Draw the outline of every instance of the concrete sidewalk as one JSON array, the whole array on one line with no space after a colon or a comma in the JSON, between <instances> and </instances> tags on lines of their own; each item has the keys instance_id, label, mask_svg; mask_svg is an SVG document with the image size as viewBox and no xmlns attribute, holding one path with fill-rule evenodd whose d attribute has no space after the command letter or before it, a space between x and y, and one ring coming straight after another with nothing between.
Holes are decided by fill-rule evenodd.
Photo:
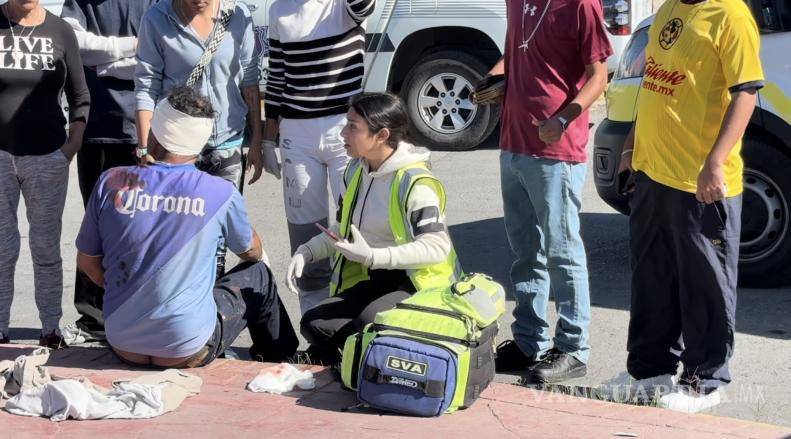
<instances>
[{"instance_id":1,"label":"concrete sidewalk","mask_svg":"<svg viewBox=\"0 0 791 439\"><path fill-rule=\"evenodd\" d=\"M0 438L83 437L97 436L119 438L202 437L370 437L379 439L395 437L489 437L564 437L607 438L618 437L661 438L756 437L777 438L791 436L791 430L769 425L705 415L684 415L660 409L607 403L534 390L512 385L494 383L472 408L438 418L416 418L388 415L365 409L344 410L355 405L354 394L341 389L328 370L312 366L317 378L317 389L307 392L296 392L282 396L250 393L244 387L266 365L244 361L217 360L207 367L190 371L202 377L204 384L200 394L186 400L177 411L151 420L71 421L55 423L45 419L20 417L0 411ZM121 363L106 349L74 347L52 353L49 363L50 373L65 377L85 376L98 385L108 386L115 380L134 377L147 372L132 370ZM11 359L30 352L33 348L20 345L1 345L0 360Z\"/></svg>"}]
</instances>

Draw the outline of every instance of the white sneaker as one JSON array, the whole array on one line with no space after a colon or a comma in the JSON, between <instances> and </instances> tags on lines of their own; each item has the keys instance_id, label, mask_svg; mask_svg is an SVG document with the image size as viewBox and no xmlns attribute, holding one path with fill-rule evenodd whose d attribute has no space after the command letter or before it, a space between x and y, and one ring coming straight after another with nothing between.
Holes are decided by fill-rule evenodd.
<instances>
[{"instance_id":1,"label":"white sneaker","mask_svg":"<svg viewBox=\"0 0 791 439\"><path fill-rule=\"evenodd\" d=\"M721 400L719 391L715 390L708 394L701 394L693 390L686 386L682 386L676 388L673 392L660 398L658 404L659 407L685 413L695 413L712 408L720 404Z\"/></svg>"}]
</instances>

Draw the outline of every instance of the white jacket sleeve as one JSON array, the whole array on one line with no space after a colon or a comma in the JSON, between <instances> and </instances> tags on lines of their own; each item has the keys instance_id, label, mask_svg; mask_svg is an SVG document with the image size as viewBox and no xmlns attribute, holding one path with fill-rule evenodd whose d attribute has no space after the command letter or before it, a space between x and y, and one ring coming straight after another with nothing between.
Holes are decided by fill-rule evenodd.
<instances>
[{"instance_id":1,"label":"white jacket sleeve","mask_svg":"<svg viewBox=\"0 0 791 439\"><path fill-rule=\"evenodd\" d=\"M335 254L335 250L332 239L324 233L320 233L302 245L309 249L312 256L311 260L307 262L316 262L330 257ZM335 224L328 228L336 234L339 234L339 224Z\"/></svg>"},{"instance_id":2,"label":"white jacket sleeve","mask_svg":"<svg viewBox=\"0 0 791 439\"><path fill-rule=\"evenodd\" d=\"M63 18L74 30L80 50L80 54L84 65L91 67L114 62L126 58L134 57L136 48L136 37L130 37L100 36L86 30L82 26L76 19L68 17Z\"/></svg>"},{"instance_id":3,"label":"white jacket sleeve","mask_svg":"<svg viewBox=\"0 0 791 439\"><path fill-rule=\"evenodd\" d=\"M128 58L124 58L110 63L96 65L96 72L99 77L112 77L123 80L134 80L134 75L137 63L136 57L132 57Z\"/></svg>"},{"instance_id":4,"label":"white jacket sleeve","mask_svg":"<svg viewBox=\"0 0 791 439\"><path fill-rule=\"evenodd\" d=\"M443 262L451 252L452 244L447 229L444 216L441 212L439 197L431 186L418 183L413 189L407 204L407 212L412 233L416 237L414 241L406 244L384 248L373 248L373 262L371 268L376 269L416 269Z\"/></svg>"}]
</instances>

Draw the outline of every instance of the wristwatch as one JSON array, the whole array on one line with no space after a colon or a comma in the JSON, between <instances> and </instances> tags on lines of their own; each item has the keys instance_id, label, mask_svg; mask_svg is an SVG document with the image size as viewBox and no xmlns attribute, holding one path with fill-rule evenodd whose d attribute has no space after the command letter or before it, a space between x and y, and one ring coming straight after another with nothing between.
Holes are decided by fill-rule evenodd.
<instances>
[{"instance_id":1,"label":"wristwatch","mask_svg":"<svg viewBox=\"0 0 791 439\"><path fill-rule=\"evenodd\" d=\"M135 150L136 157L139 159L141 159L145 157L148 153L148 152L147 148L143 147L144 148L138 147Z\"/></svg>"},{"instance_id":2,"label":"wristwatch","mask_svg":"<svg viewBox=\"0 0 791 439\"><path fill-rule=\"evenodd\" d=\"M560 116L557 117L558 121L562 124L561 125L564 132L566 130L569 123L570 122L566 119Z\"/></svg>"}]
</instances>

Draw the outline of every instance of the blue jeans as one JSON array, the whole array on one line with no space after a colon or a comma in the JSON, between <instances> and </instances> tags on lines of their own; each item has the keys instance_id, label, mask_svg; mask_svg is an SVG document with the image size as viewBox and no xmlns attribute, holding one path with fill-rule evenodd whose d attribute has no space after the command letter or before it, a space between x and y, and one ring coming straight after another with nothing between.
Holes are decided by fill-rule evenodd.
<instances>
[{"instance_id":1,"label":"blue jeans","mask_svg":"<svg viewBox=\"0 0 791 439\"><path fill-rule=\"evenodd\" d=\"M590 349L588 342L591 313L586 255L580 232L579 214L581 206L581 196L586 174L586 165L534 157L502 151L500 155L502 192L505 224L510 245L517 258L511 269L511 279L514 285L516 304L512 328L515 342L528 357L538 358L552 346L575 357L583 363L587 363ZM551 344L547 310L551 290L554 295L558 316L554 337Z\"/></svg>"}]
</instances>

